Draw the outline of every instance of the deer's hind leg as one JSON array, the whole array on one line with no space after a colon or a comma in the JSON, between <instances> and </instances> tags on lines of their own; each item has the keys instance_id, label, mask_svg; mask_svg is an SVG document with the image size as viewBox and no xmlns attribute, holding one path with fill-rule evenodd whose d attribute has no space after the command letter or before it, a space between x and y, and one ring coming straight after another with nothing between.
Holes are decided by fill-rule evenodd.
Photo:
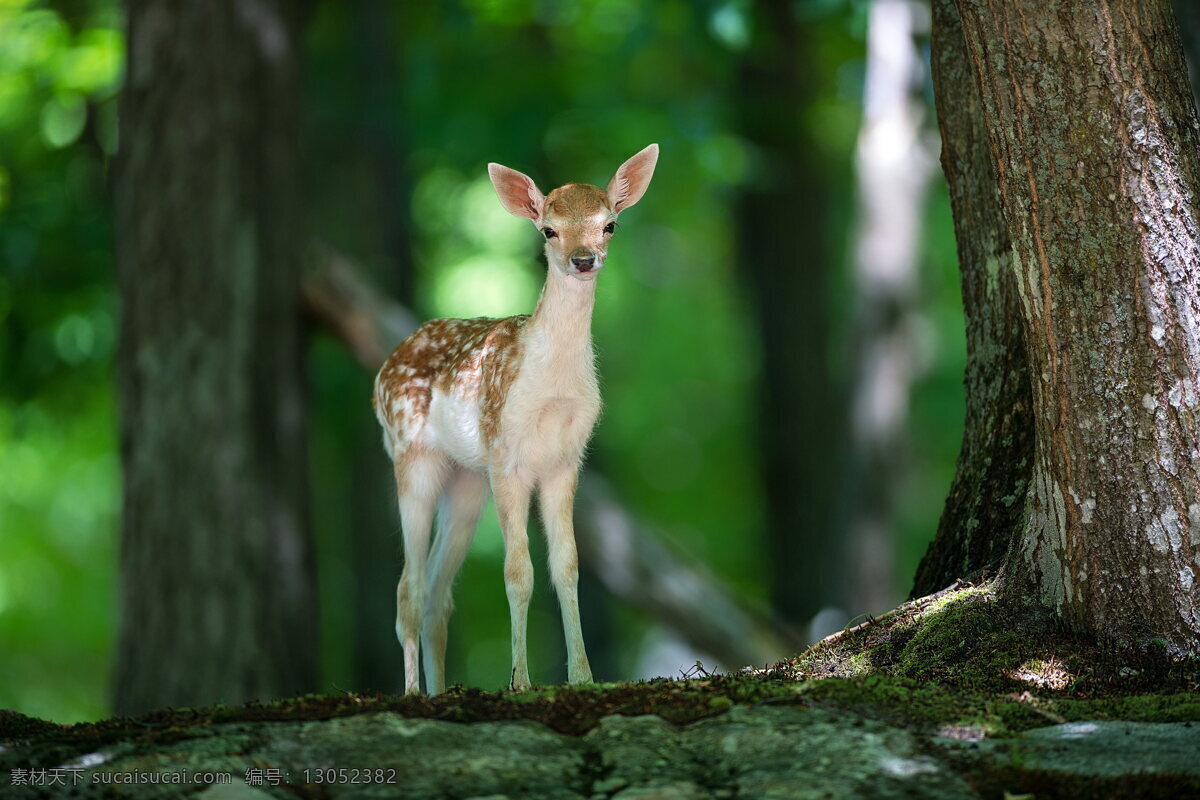
<instances>
[{"instance_id":1,"label":"deer's hind leg","mask_svg":"<svg viewBox=\"0 0 1200 800\"><path fill-rule=\"evenodd\" d=\"M424 609L426 564L429 552L430 535L435 505L446 473L446 458L440 454L411 449L396 456L394 467L402 529L404 563L397 589L396 634L404 650L405 694L419 693L419 638Z\"/></svg>"},{"instance_id":2,"label":"deer's hind leg","mask_svg":"<svg viewBox=\"0 0 1200 800\"><path fill-rule=\"evenodd\" d=\"M432 695L445 690L444 664L449 616L453 608L452 587L455 576L461 567L475 532L488 492L488 484L485 474L459 467L453 471L447 481L438 506L437 530L428 566L427 581L428 595L421 635L426 689Z\"/></svg>"}]
</instances>

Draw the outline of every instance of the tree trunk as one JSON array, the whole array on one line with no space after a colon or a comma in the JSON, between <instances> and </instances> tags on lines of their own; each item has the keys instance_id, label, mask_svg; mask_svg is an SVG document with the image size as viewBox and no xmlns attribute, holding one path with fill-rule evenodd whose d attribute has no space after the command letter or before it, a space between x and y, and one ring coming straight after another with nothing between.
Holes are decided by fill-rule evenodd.
<instances>
[{"instance_id":1,"label":"tree trunk","mask_svg":"<svg viewBox=\"0 0 1200 800\"><path fill-rule=\"evenodd\" d=\"M368 209L375 213L368 227L373 236L364 243L375 262L386 265L384 285L411 307L415 292L408 196L411 185L404 167L404 149L400 140L403 90L399 65L398 14L403 14L404 6L394 7L384 0L355 0L349 8L355 36L354 61L357 76L355 133L363 162L362 172L371 175ZM352 553L354 576L354 618L355 688L400 691L403 679L403 651L391 634L395 623L394 588L400 573L400 554L393 475L386 469L380 469L378 424L373 414L358 414L346 424L351 430L344 443L352 463ZM361 399L357 392L348 392L347 404L360 411Z\"/></svg>"},{"instance_id":2,"label":"tree trunk","mask_svg":"<svg viewBox=\"0 0 1200 800\"><path fill-rule=\"evenodd\" d=\"M300 319L296 141L298 85L296 22L291 4L268 0L252 4L221 1L177 4L132 0L127 4L129 62L121 110L121 147L116 182L119 287L122 311L118 364L124 485L120 571L120 620L115 703L119 712L290 695L316 688L317 652L314 577L306 510L306 440Z\"/></svg>"},{"instance_id":3,"label":"tree trunk","mask_svg":"<svg viewBox=\"0 0 1200 800\"><path fill-rule=\"evenodd\" d=\"M999 568L1022 519L1024 499L1031 475L1034 443L1031 393L1019 299L1011 259L1011 246L1001 206L979 89L967 52L955 0L933 0L932 68L942 148L942 167L948 183L958 248L966 329L967 360L964 379L966 402L965 428L956 473L935 537L918 568L911 596L930 595L960 578Z\"/></svg>"},{"instance_id":4,"label":"tree trunk","mask_svg":"<svg viewBox=\"0 0 1200 800\"><path fill-rule=\"evenodd\" d=\"M1196 415L1200 407L1200 247L1196 203L1200 182L1200 139L1178 31L1168 0L1080 3L1073 0L958 0L969 59L981 89L985 122L1012 247L1012 264L1022 308L1032 383L1036 441L1032 482L1026 494L1023 521L1006 559L1006 592L1036 596L1072 626L1120 643L1162 639L1175 651L1200 650L1200 597L1195 582L1200 544L1200 443Z\"/></svg>"},{"instance_id":5,"label":"tree trunk","mask_svg":"<svg viewBox=\"0 0 1200 800\"><path fill-rule=\"evenodd\" d=\"M812 103L818 89L811 43L806 41L789 2L774 0L758 4L757 36L744 51L736 105L739 132L750 142L762 168L743 189L736 208L737 249L759 332L762 354L759 424L773 607L787 623L803 630L823 607L843 603L844 556L833 531L840 415L829 362L829 275L834 271L827 169L806 131L802 110Z\"/></svg>"},{"instance_id":6,"label":"tree trunk","mask_svg":"<svg viewBox=\"0 0 1200 800\"><path fill-rule=\"evenodd\" d=\"M918 369L914 336L916 329L917 262L926 193L934 162L924 136L926 75L916 38L924 11L918 0L876 0L869 9L864 115L858 139L856 170L859 216L854 267L856 309L854 369L849 440L850 456L849 485L855 488L848 509L849 592L848 609L852 615L887 610L898 603L895 570L896 485L903 474L907 457L906 423L912 383Z\"/></svg>"}]
</instances>

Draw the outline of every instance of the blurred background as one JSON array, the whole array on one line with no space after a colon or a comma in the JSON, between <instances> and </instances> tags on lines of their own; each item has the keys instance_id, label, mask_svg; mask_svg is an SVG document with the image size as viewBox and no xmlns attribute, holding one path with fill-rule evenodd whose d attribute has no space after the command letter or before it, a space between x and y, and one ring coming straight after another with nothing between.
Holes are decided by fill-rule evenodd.
<instances>
[{"instance_id":1,"label":"blurred background","mask_svg":"<svg viewBox=\"0 0 1200 800\"><path fill-rule=\"evenodd\" d=\"M485 165L494 160L532 175L544 191L570 180L604 185L620 162L653 141L662 153L650 192L624 220L599 287L594 329L606 407L589 455L580 525L588 528L581 591L585 632L597 680L623 680L762 663L907 597L916 564L935 530L962 436L964 335L952 225L940 170L928 70L928 11L917 1L497 0L401 4L377 0L307 2L300 37L303 236L330 252L366 286L421 319L528 313L536 301L544 269L537 232L499 207ZM112 171L125 58L123 13L117 2L0 0L0 706L66 723L109 715L116 632L121 485L115 377L119 301L115 275ZM309 399L309 511L316 552L323 691L397 690L401 664L392 624L400 558L391 474L370 407L372 373L317 314L309 314L305 381ZM500 530L489 507L458 583L447 664L448 680L491 689L508 683L509 651ZM537 579L530 619L530 664L535 684L565 678L561 627L538 533L531 531Z\"/></svg>"}]
</instances>

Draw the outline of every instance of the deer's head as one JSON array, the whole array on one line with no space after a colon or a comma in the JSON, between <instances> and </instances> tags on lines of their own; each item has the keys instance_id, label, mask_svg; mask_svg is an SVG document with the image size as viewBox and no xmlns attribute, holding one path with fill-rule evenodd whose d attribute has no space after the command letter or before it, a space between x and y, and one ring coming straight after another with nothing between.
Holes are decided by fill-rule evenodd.
<instances>
[{"instance_id":1,"label":"deer's head","mask_svg":"<svg viewBox=\"0 0 1200 800\"><path fill-rule=\"evenodd\" d=\"M653 174L658 155L658 144L651 144L622 164L604 189L593 185L569 183L543 195L532 179L522 173L495 163L488 164L489 174L502 204L511 214L529 219L535 224L546 241L545 250L549 267L580 280L592 280L604 264L608 244L615 231L619 213L637 202L644 195Z\"/></svg>"}]
</instances>

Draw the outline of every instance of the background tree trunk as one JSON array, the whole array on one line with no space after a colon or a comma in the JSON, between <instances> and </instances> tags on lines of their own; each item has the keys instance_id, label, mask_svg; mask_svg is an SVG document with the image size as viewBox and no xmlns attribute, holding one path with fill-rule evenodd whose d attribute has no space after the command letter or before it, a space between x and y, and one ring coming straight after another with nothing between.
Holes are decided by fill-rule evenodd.
<instances>
[{"instance_id":1,"label":"background tree trunk","mask_svg":"<svg viewBox=\"0 0 1200 800\"><path fill-rule=\"evenodd\" d=\"M1192 0L1173 0L1172 4L1180 30L1185 58L1188 68L1193 97L1200 107L1200 5Z\"/></svg>"},{"instance_id":2,"label":"background tree trunk","mask_svg":"<svg viewBox=\"0 0 1200 800\"><path fill-rule=\"evenodd\" d=\"M395 31L404 29L397 18L404 13L404 4L395 6L382 0L356 0L350 6L354 32L357 108L356 131L361 161L360 174L370 176L366 226L374 236L366 241L368 260L382 265L383 285L411 307L415 294L409 202L410 181L405 168L405 149L401 140L403 87L398 55L402 48ZM360 413L345 422L353 429L345 443L352 465L352 532L354 584L354 618L355 688L398 692L402 688L403 670L402 650L392 635L395 623L394 589L401 567L394 479L389 470L380 468L380 433L374 414ZM356 393L361 408L363 398Z\"/></svg>"},{"instance_id":3,"label":"background tree trunk","mask_svg":"<svg viewBox=\"0 0 1200 800\"><path fill-rule=\"evenodd\" d=\"M1072 625L1105 638L1135 642L1158 637L1180 651L1200 648L1200 600L1195 583L1200 545L1200 445L1196 415L1200 407L1200 246L1195 197L1200 186L1200 141L1179 35L1168 0L1080 3L1061 0L959 0L967 49L981 92L1026 329L1036 427L1034 470L1021 529L1007 558L1007 592L1035 595Z\"/></svg>"},{"instance_id":4,"label":"background tree trunk","mask_svg":"<svg viewBox=\"0 0 1200 800\"><path fill-rule=\"evenodd\" d=\"M843 425L830 363L830 276L835 270L828 209L833 206L825 164L807 135L802 112L816 98L815 56L789 1L771 0L757 5L757 35L744 52L736 104L739 132L751 143L760 163L772 165L749 180L736 205L737 251L758 326L762 355L759 424L773 607L787 623L803 631L822 607L843 603L845 557L836 543L834 508L839 471L837 442Z\"/></svg>"},{"instance_id":5,"label":"background tree trunk","mask_svg":"<svg viewBox=\"0 0 1200 800\"><path fill-rule=\"evenodd\" d=\"M850 427L850 450L848 510L849 593L848 610L852 614L881 612L897 604L895 552L896 530L896 489L903 476L908 455L906 428L912 384L919 368L915 335L918 323L915 302L918 286L917 260L920 248L926 191L935 164L924 131L926 74L916 35L928 31L926 9L916 0L876 0L869 9L864 114L857 146L856 173L859 215L854 257L855 347Z\"/></svg>"},{"instance_id":6,"label":"background tree trunk","mask_svg":"<svg viewBox=\"0 0 1200 800\"><path fill-rule=\"evenodd\" d=\"M120 568L120 622L115 705L119 712L292 695L317 686L314 579L306 510L306 441L300 320L296 142L298 82L294 5L270 0L250 4L221 1L177 4L132 0L127 4L129 61L121 109L121 147L116 180L119 283L122 312L118 362L124 487Z\"/></svg>"},{"instance_id":7,"label":"background tree trunk","mask_svg":"<svg viewBox=\"0 0 1200 800\"><path fill-rule=\"evenodd\" d=\"M942 140L942 167L948 183L957 241L966 328L967 361L964 378L966 413L963 439L955 476L935 537L918 568L911 594L916 597L934 593L960 578L1000 566L1022 519L1025 493L1031 476L1034 441L1031 393L1016 281L1011 264L1011 246L1003 215L978 85L968 56L955 0L933 0L932 67L939 126Z\"/></svg>"}]
</instances>

